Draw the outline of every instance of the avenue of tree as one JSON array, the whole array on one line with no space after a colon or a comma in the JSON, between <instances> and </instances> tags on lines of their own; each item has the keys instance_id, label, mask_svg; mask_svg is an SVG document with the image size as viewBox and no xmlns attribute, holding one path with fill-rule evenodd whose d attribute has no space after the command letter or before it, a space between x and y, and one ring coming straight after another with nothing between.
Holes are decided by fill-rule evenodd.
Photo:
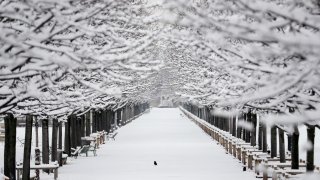
<instances>
[{"instance_id":1,"label":"avenue of tree","mask_svg":"<svg viewBox=\"0 0 320 180\"><path fill-rule=\"evenodd\" d=\"M181 103L184 108L222 129L253 144L257 141L260 148L267 152L266 136L267 128L271 128L271 156L277 156L277 143L281 162L285 161L284 155L285 149L291 151L293 169L299 168L299 125L303 125L307 128L309 142L313 145L307 152L307 170L313 170L315 128L319 128L320 106L320 0L297 1L269 0L195 0L155 1L97 0L92 1L78 0L54 0L50 1L30 0L23 1L13 0L0 0L0 113L5 120L6 138L4 175L15 178L15 151L16 117L26 118L26 145L24 151L24 179L28 178L28 164L30 160L32 125L41 122L43 130L43 141L48 141L48 120L53 124L53 151L63 150L70 155L70 148L78 146L82 137L94 132L104 130L108 132L116 125L122 125L127 120L141 113L147 109L151 100L163 93L169 94L177 103ZM236 128L240 119L254 125L254 129ZM49 163L49 154L43 154L42 163ZM284 147L284 135L288 134L288 146ZM48 153L48 143L42 148L42 153ZM62 128L67 135L62 144ZM54 161L58 158L53 155L50 160Z\"/></svg>"}]
</instances>

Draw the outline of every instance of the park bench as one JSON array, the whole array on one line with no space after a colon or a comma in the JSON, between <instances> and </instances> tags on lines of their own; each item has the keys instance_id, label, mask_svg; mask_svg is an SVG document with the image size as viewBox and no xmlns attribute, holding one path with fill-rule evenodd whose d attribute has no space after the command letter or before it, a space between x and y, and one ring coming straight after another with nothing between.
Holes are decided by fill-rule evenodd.
<instances>
[{"instance_id":1,"label":"park bench","mask_svg":"<svg viewBox=\"0 0 320 180\"><path fill-rule=\"evenodd\" d=\"M115 136L119 133L117 132L112 132L114 133L109 133L107 136L108 141L110 139L111 139L115 140Z\"/></svg>"},{"instance_id":2,"label":"park bench","mask_svg":"<svg viewBox=\"0 0 320 180\"><path fill-rule=\"evenodd\" d=\"M68 154L63 153L62 156L62 163L64 166L67 162L67 160Z\"/></svg>"},{"instance_id":3,"label":"park bench","mask_svg":"<svg viewBox=\"0 0 320 180\"><path fill-rule=\"evenodd\" d=\"M104 144L105 142L105 137L106 133L103 129L103 131L97 131L97 138L99 138L100 142L99 140L99 144Z\"/></svg>"},{"instance_id":4,"label":"park bench","mask_svg":"<svg viewBox=\"0 0 320 180\"><path fill-rule=\"evenodd\" d=\"M49 172L53 171L54 175L54 180L57 180L58 178L58 172L59 164L43 164L39 165L30 165L30 170L49 170ZM22 179L22 175L23 165L21 164L16 166L17 174L17 180L18 180Z\"/></svg>"},{"instance_id":5,"label":"park bench","mask_svg":"<svg viewBox=\"0 0 320 180\"><path fill-rule=\"evenodd\" d=\"M79 154L79 153L81 149L81 147L77 147L76 149L72 148L70 149L74 152L71 152L71 156L75 158L76 159Z\"/></svg>"},{"instance_id":6,"label":"park bench","mask_svg":"<svg viewBox=\"0 0 320 180\"><path fill-rule=\"evenodd\" d=\"M306 162L300 159L299 167L304 169L291 169L291 163L289 159L288 161L290 162L280 163L279 158L268 158L264 160L262 164L265 168L273 170L267 172L272 172L272 176L271 174L272 179L277 179L281 176L285 177L285 174L295 175L300 174L302 174L306 172L305 168L306 168ZM263 173L263 179L267 179L270 177L269 174L270 173Z\"/></svg>"},{"instance_id":7,"label":"park bench","mask_svg":"<svg viewBox=\"0 0 320 180\"><path fill-rule=\"evenodd\" d=\"M96 146L94 145L85 145L79 150L78 154L80 155L81 154L86 154L86 157L88 157L88 152L91 151L92 151L94 156L98 155L96 153Z\"/></svg>"},{"instance_id":8,"label":"park bench","mask_svg":"<svg viewBox=\"0 0 320 180\"><path fill-rule=\"evenodd\" d=\"M104 136L105 138L105 132L103 131L98 131L89 135L91 136L86 139L90 139L90 141L95 143L97 149L98 149L100 144L104 144L104 138L105 140Z\"/></svg>"}]
</instances>

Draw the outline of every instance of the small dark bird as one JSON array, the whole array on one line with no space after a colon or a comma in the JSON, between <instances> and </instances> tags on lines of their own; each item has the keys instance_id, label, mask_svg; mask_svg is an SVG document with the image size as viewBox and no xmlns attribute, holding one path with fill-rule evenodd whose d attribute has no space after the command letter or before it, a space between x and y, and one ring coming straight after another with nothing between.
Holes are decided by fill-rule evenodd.
<instances>
[{"instance_id":1,"label":"small dark bird","mask_svg":"<svg viewBox=\"0 0 320 180\"><path fill-rule=\"evenodd\" d=\"M243 166L243 171L246 171L246 166Z\"/></svg>"},{"instance_id":2,"label":"small dark bird","mask_svg":"<svg viewBox=\"0 0 320 180\"><path fill-rule=\"evenodd\" d=\"M155 161L154 160L154 165L157 166L157 162Z\"/></svg>"}]
</instances>

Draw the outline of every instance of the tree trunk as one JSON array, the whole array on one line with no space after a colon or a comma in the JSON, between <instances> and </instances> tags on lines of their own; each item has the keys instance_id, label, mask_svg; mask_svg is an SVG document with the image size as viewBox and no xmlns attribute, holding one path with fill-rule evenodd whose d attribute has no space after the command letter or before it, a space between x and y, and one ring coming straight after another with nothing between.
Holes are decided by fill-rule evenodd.
<instances>
[{"instance_id":1,"label":"tree trunk","mask_svg":"<svg viewBox=\"0 0 320 180\"><path fill-rule=\"evenodd\" d=\"M111 117L112 119L111 115L111 111L109 109L105 111L107 111L107 132L110 133L111 131Z\"/></svg>"},{"instance_id":2,"label":"tree trunk","mask_svg":"<svg viewBox=\"0 0 320 180\"><path fill-rule=\"evenodd\" d=\"M101 109L98 113L98 130L101 131L103 130L102 115L102 112Z\"/></svg>"},{"instance_id":3,"label":"tree trunk","mask_svg":"<svg viewBox=\"0 0 320 180\"><path fill-rule=\"evenodd\" d=\"M236 119L236 117L234 116L232 116L233 128L233 130L232 135L235 136L236 136L237 132Z\"/></svg>"},{"instance_id":4,"label":"tree trunk","mask_svg":"<svg viewBox=\"0 0 320 180\"><path fill-rule=\"evenodd\" d=\"M118 109L117 112L117 125L120 126L121 122L121 109Z\"/></svg>"},{"instance_id":5,"label":"tree trunk","mask_svg":"<svg viewBox=\"0 0 320 180\"><path fill-rule=\"evenodd\" d=\"M77 117L75 115L71 115L71 147L75 149L76 149L77 145L77 123L76 125L77 121Z\"/></svg>"},{"instance_id":6,"label":"tree trunk","mask_svg":"<svg viewBox=\"0 0 320 180\"><path fill-rule=\"evenodd\" d=\"M124 106L122 109L122 125L124 125L126 120L127 120L126 113L126 109Z\"/></svg>"},{"instance_id":7,"label":"tree trunk","mask_svg":"<svg viewBox=\"0 0 320 180\"><path fill-rule=\"evenodd\" d=\"M237 126L237 138L242 139L242 128L239 126ZM239 116L238 118L238 123L239 121ZM215 122L215 119L214 120Z\"/></svg>"},{"instance_id":8,"label":"tree trunk","mask_svg":"<svg viewBox=\"0 0 320 180\"><path fill-rule=\"evenodd\" d=\"M58 129L59 127L58 132L58 137L59 135L58 139L59 139L58 145L58 149L62 150L62 122L59 122L59 126Z\"/></svg>"},{"instance_id":9,"label":"tree trunk","mask_svg":"<svg viewBox=\"0 0 320 180\"><path fill-rule=\"evenodd\" d=\"M97 129L96 128L96 112L94 111L92 111L92 133L96 133Z\"/></svg>"},{"instance_id":10,"label":"tree trunk","mask_svg":"<svg viewBox=\"0 0 320 180\"><path fill-rule=\"evenodd\" d=\"M69 115L66 123L65 121L65 139L64 144L65 142L64 151L67 155L68 153L68 156L71 156L71 140L70 131L70 127L71 119Z\"/></svg>"},{"instance_id":11,"label":"tree trunk","mask_svg":"<svg viewBox=\"0 0 320 180\"><path fill-rule=\"evenodd\" d=\"M100 131L100 112L98 111L95 112L96 126L96 131Z\"/></svg>"},{"instance_id":12,"label":"tree trunk","mask_svg":"<svg viewBox=\"0 0 320 180\"><path fill-rule=\"evenodd\" d=\"M285 151L285 145L284 136L284 132L283 130L279 128L278 130L279 132L278 136L279 134L279 149L280 161L281 163L285 163L286 162Z\"/></svg>"},{"instance_id":13,"label":"tree trunk","mask_svg":"<svg viewBox=\"0 0 320 180\"><path fill-rule=\"evenodd\" d=\"M85 115L81 115L80 118L80 128L81 126L80 130L81 128L80 135L81 137L85 137Z\"/></svg>"},{"instance_id":14,"label":"tree trunk","mask_svg":"<svg viewBox=\"0 0 320 180\"><path fill-rule=\"evenodd\" d=\"M30 164L31 150L32 132L33 118L31 115L27 115L26 118L25 138L24 148L23 161L23 170L22 179L25 180L29 180L30 178Z\"/></svg>"},{"instance_id":15,"label":"tree trunk","mask_svg":"<svg viewBox=\"0 0 320 180\"><path fill-rule=\"evenodd\" d=\"M228 132L230 131L230 119L228 118L223 118L225 123L225 131Z\"/></svg>"},{"instance_id":16,"label":"tree trunk","mask_svg":"<svg viewBox=\"0 0 320 180\"><path fill-rule=\"evenodd\" d=\"M249 130L246 130L246 131L245 138L246 136L245 140L247 143L251 143L251 130L247 129ZM245 121L249 124L251 124L251 112L249 112L245 114Z\"/></svg>"},{"instance_id":17,"label":"tree trunk","mask_svg":"<svg viewBox=\"0 0 320 180\"><path fill-rule=\"evenodd\" d=\"M117 127L117 117L118 119L117 114L117 110L116 110L113 112L114 116L113 121L114 119L113 124L114 125L112 126ZM134 109L135 109L135 108L134 107Z\"/></svg>"},{"instance_id":18,"label":"tree trunk","mask_svg":"<svg viewBox=\"0 0 320 180\"><path fill-rule=\"evenodd\" d=\"M16 126L17 122L16 117L15 119L11 113L4 118L5 120L5 140L4 159L4 175L10 178L10 180L15 180L16 178Z\"/></svg>"},{"instance_id":19,"label":"tree trunk","mask_svg":"<svg viewBox=\"0 0 320 180\"><path fill-rule=\"evenodd\" d=\"M86 136L90 136L91 132L91 127L90 116L90 112L91 111L87 112L85 116L86 124Z\"/></svg>"},{"instance_id":20,"label":"tree trunk","mask_svg":"<svg viewBox=\"0 0 320 180\"><path fill-rule=\"evenodd\" d=\"M257 115L251 112L250 114L251 118L251 122L253 126L251 133L251 146L256 146L256 137L257 121Z\"/></svg>"},{"instance_id":21,"label":"tree trunk","mask_svg":"<svg viewBox=\"0 0 320 180\"><path fill-rule=\"evenodd\" d=\"M116 112L114 111L112 111L112 127L115 127L116 120L117 116L116 118ZM132 110L132 112L133 112L133 111Z\"/></svg>"},{"instance_id":22,"label":"tree trunk","mask_svg":"<svg viewBox=\"0 0 320 180\"><path fill-rule=\"evenodd\" d=\"M107 115L105 110L102 110L101 114L102 112L102 118L101 116L102 120L102 131L103 129L106 133L107 131Z\"/></svg>"},{"instance_id":23,"label":"tree trunk","mask_svg":"<svg viewBox=\"0 0 320 180\"><path fill-rule=\"evenodd\" d=\"M258 149L261 150L263 149L263 126L260 121L259 119L258 135Z\"/></svg>"},{"instance_id":24,"label":"tree trunk","mask_svg":"<svg viewBox=\"0 0 320 180\"><path fill-rule=\"evenodd\" d=\"M287 147L288 145L288 151L291 152L292 148L292 135L289 135L288 133L287 137L288 143Z\"/></svg>"},{"instance_id":25,"label":"tree trunk","mask_svg":"<svg viewBox=\"0 0 320 180\"><path fill-rule=\"evenodd\" d=\"M271 129L271 158L277 157L277 128L276 126L272 126Z\"/></svg>"},{"instance_id":26,"label":"tree trunk","mask_svg":"<svg viewBox=\"0 0 320 180\"><path fill-rule=\"evenodd\" d=\"M41 160L40 157L41 155L39 147L39 136L38 132L39 124L37 117L38 116L34 116L35 118L35 130L36 140L35 155L35 165L40 165ZM39 179L40 179L40 172L38 168L36 171L35 169L36 178Z\"/></svg>"},{"instance_id":27,"label":"tree trunk","mask_svg":"<svg viewBox=\"0 0 320 180\"><path fill-rule=\"evenodd\" d=\"M263 142L262 146L262 150L263 152L267 152L267 128L265 124L263 124L262 129L262 140L263 140L262 144Z\"/></svg>"},{"instance_id":28,"label":"tree trunk","mask_svg":"<svg viewBox=\"0 0 320 180\"><path fill-rule=\"evenodd\" d=\"M57 155L59 166L63 166L62 157L62 123L64 122L59 122L58 125L58 151Z\"/></svg>"},{"instance_id":29,"label":"tree trunk","mask_svg":"<svg viewBox=\"0 0 320 180\"><path fill-rule=\"evenodd\" d=\"M43 119L42 122L42 160L43 164L49 164L49 138L48 125L48 121L47 119ZM49 171L44 171L47 172Z\"/></svg>"},{"instance_id":30,"label":"tree trunk","mask_svg":"<svg viewBox=\"0 0 320 180\"><path fill-rule=\"evenodd\" d=\"M292 159L291 164L291 168L294 169L299 169L299 131L296 125L294 128L294 133L292 135L292 150L291 157Z\"/></svg>"},{"instance_id":31,"label":"tree trunk","mask_svg":"<svg viewBox=\"0 0 320 180\"><path fill-rule=\"evenodd\" d=\"M307 171L313 171L314 169L314 145L315 131L315 127L313 126L308 126L307 131L308 141L311 143L312 147L309 147L311 148L307 150L307 155L306 160L307 168L306 166Z\"/></svg>"},{"instance_id":32,"label":"tree trunk","mask_svg":"<svg viewBox=\"0 0 320 180\"><path fill-rule=\"evenodd\" d=\"M56 119L51 120L53 121L52 126L52 139L51 143L52 141L51 152L51 161L53 162L57 160L57 145L58 137L57 139L58 125L58 120Z\"/></svg>"},{"instance_id":33,"label":"tree trunk","mask_svg":"<svg viewBox=\"0 0 320 180\"><path fill-rule=\"evenodd\" d=\"M81 118L75 116L76 126L76 139L77 143L76 141L76 146L81 146L81 139L82 135L81 120L82 122Z\"/></svg>"}]
</instances>

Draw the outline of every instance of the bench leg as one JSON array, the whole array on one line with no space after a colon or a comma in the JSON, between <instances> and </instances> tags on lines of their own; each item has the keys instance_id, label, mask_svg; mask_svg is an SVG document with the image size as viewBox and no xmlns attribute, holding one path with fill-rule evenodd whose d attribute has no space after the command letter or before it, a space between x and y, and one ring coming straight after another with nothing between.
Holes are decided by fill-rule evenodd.
<instances>
[{"instance_id":1,"label":"bench leg","mask_svg":"<svg viewBox=\"0 0 320 180\"><path fill-rule=\"evenodd\" d=\"M17 169L17 178L16 176L17 180L20 180L20 171L21 170Z\"/></svg>"},{"instance_id":2,"label":"bench leg","mask_svg":"<svg viewBox=\"0 0 320 180\"><path fill-rule=\"evenodd\" d=\"M54 171L54 179L57 180L58 178L58 169L57 167Z\"/></svg>"}]
</instances>

